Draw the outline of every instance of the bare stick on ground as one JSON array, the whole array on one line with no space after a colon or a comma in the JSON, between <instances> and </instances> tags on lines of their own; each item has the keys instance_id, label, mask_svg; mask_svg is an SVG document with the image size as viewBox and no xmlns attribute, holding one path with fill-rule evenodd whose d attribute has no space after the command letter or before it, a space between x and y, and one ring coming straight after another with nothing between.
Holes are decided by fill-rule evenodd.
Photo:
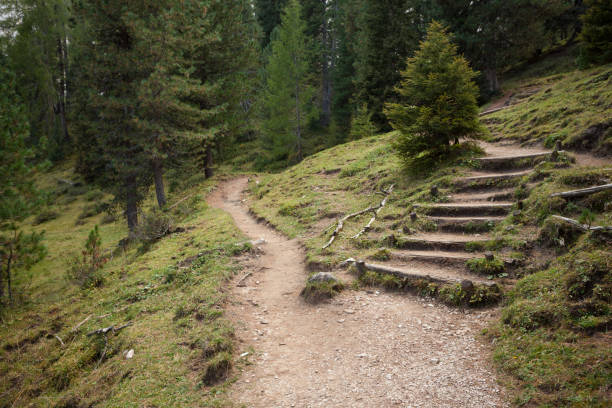
<instances>
[{"instance_id":1,"label":"bare stick on ground","mask_svg":"<svg viewBox=\"0 0 612 408\"><path fill-rule=\"evenodd\" d=\"M376 206L372 206L365 209L345 216L339 220L335 230L333 231L332 235L329 240L321 249L325 249L329 247L333 243L335 239L342 230L345 222L349 219L369 212L375 212L381 208L385 205L388 197L391 193L393 189L394 185L391 185L386 191L385 189L386 196L380 204Z\"/></svg>"},{"instance_id":2,"label":"bare stick on ground","mask_svg":"<svg viewBox=\"0 0 612 408\"><path fill-rule=\"evenodd\" d=\"M376 218L378 214L383 208L385 206L389 196L392 192L394 187L394 185L392 185L385 191L386 195L385 197L382 201L377 209L375 210L373 215L369 222L364 226L364 228L351 238L356 239L368 231L369 231Z\"/></svg>"}]
</instances>

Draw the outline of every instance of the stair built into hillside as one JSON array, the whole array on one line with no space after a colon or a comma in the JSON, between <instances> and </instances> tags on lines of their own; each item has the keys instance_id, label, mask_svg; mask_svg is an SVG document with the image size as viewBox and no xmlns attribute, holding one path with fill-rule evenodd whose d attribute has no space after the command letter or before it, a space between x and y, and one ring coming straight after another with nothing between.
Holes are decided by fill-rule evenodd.
<instances>
[{"instance_id":1,"label":"stair built into hillside","mask_svg":"<svg viewBox=\"0 0 612 408\"><path fill-rule=\"evenodd\" d=\"M367 263L351 259L361 275L369 271L400 278L421 280L428 284L459 284L461 288L468 290L480 285L487 288L496 287L495 279L505 275L517 263L502 251L494 255L490 250L503 248L504 244L493 238L491 231L508 216L518 215L522 203L516 201L514 192L516 188L522 185L522 180L532 172L538 163L556 158L559 152L546 151L530 152L525 154L507 155L507 149L500 149L496 146L486 145L487 157L476 159L478 170L455 180L454 185L444 190L435 186L429 191L434 203L418 203L413 206L410 220L404 228L405 236L387 236L384 252L372 257L373 263ZM434 232L420 232L427 229ZM425 288L422 283L419 289Z\"/></svg>"}]
</instances>

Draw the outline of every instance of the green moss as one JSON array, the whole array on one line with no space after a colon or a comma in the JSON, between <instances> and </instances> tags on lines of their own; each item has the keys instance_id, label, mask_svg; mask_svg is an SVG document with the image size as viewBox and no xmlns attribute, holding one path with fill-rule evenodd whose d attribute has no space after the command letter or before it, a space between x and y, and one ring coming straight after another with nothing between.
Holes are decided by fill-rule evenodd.
<instances>
[{"instance_id":1,"label":"green moss","mask_svg":"<svg viewBox=\"0 0 612 408\"><path fill-rule=\"evenodd\" d=\"M500 275L504 273L505 269L504 261L498 258L495 258L491 260L488 260L484 258L475 258L467 261L466 264L469 270L473 273L488 276L496 276Z\"/></svg>"}]
</instances>

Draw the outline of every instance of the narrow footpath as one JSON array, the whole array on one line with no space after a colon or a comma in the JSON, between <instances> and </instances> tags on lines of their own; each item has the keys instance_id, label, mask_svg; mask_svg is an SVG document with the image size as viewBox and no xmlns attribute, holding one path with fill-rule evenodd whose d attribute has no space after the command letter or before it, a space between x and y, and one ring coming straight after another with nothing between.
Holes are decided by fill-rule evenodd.
<instances>
[{"instance_id":1,"label":"narrow footpath","mask_svg":"<svg viewBox=\"0 0 612 408\"><path fill-rule=\"evenodd\" d=\"M232 388L232 400L248 407L437 407L506 407L501 388L497 383L488 346L481 343L479 332L493 316L490 310L461 310L450 308L410 295L403 295L375 291L345 291L328 303L314 306L305 303L299 295L308 274L303 261L305 254L297 240L290 240L253 218L242 200L248 179L240 178L225 182L210 196L209 204L230 213L237 226L252 239L265 239L266 243L261 245L261 255L251 260L246 270L253 273L239 287L234 281L227 314L235 323L239 343L236 355L249 352L245 358L250 361Z\"/></svg>"}]
</instances>

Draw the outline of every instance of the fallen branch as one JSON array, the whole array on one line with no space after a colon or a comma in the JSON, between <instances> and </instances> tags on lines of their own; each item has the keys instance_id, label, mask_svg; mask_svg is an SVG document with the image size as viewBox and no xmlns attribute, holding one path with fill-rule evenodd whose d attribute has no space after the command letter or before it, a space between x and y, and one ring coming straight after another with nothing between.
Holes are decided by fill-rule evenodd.
<instances>
[{"instance_id":1,"label":"fallen branch","mask_svg":"<svg viewBox=\"0 0 612 408\"><path fill-rule=\"evenodd\" d=\"M89 316L84 319L84 320L79 323L73 328L72 327L71 332L75 332L79 330L80 327L93 317L93 315L89 315Z\"/></svg>"},{"instance_id":2,"label":"fallen branch","mask_svg":"<svg viewBox=\"0 0 612 408\"><path fill-rule=\"evenodd\" d=\"M361 215L368 212L376 210L377 206L372 206L360 211L355 213L349 214L339 220L336 229L333 231L329 241L321 249L325 249L329 247L343 228L344 222L353 217Z\"/></svg>"},{"instance_id":3,"label":"fallen branch","mask_svg":"<svg viewBox=\"0 0 612 408\"><path fill-rule=\"evenodd\" d=\"M248 277L252 275L252 272L249 272L246 274L238 281L236 286L239 287L241 287L246 286L243 283Z\"/></svg>"},{"instance_id":4,"label":"fallen branch","mask_svg":"<svg viewBox=\"0 0 612 408\"><path fill-rule=\"evenodd\" d=\"M385 191L386 195L384 199L383 199L378 208L378 209L375 210L373 215L369 222L364 226L364 228L351 238L356 239L360 237L360 236L370 230L371 227L374 222L375 221L378 214L383 208L385 206L390 194L392 193L394 186L395 185L392 185Z\"/></svg>"},{"instance_id":5,"label":"fallen branch","mask_svg":"<svg viewBox=\"0 0 612 408\"><path fill-rule=\"evenodd\" d=\"M564 217L557 215L552 215L551 217L564 222L572 225L576 227L585 231L612 231L612 226L591 226L583 224L576 220L570 218Z\"/></svg>"},{"instance_id":6,"label":"fallen branch","mask_svg":"<svg viewBox=\"0 0 612 408\"><path fill-rule=\"evenodd\" d=\"M579 197L592 194L603 191L610 190L612 189L612 184L608 184L604 185L596 186L588 188L556 193L550 195L551 198L554 197L570 198Z\"/></svg>"},{"instance_id":7,"label":"fallen branch","mask_svg":"<svg viewBox=\"0 0 612 408\"><path fill-rule=\"evenodd\" d=\"M385 192L387 196L385 198L380 204L376 206L372 206L360 211L347 215L340 219L338 221L336 228L333 232L329 240L321 249L326 249L333 243L335 239L342 230L345 222L349 219L370 212L375 212L385 205L389 195L392 191L395 185L391 185Z\"/></svg>"},{"instance_id":8,"label":"fallen branch","mask_svg":"<svg viewBox=\"0 0 612 408\"><path fill-rule=\"evenodd\" d=\"M56 334L54 334L54 336L60 343L63 348L65 345L62 339Z\"/></svg>"},{"instance_id":9,"label":"fallen branch","mask_svg":"<svg viewBox=\"0 0 612 408\"><path fill-rule=\"evenodd\" d=\"M360 275L364 273L368 270L379 273L393 275L403 279L418 280L425 280L432 283L443 284L462 284L469 280L467 280L430 276L432 275L417 274L409 273L399 269L382 265L371 264L350 258L340 264L340 266L346 266L351 264L355 265ZM478 281L477 284L491 287L496 285L496 283Z\"/></svg>"},{"instance_id":10,"label":"fallen branch","mask_svg":"<svg viewBox=\"0 0 612 408\"><path fill-rule=\"evenodd\" d=\"M192 194L191 194L181 199L169 207L168 206L168 210L170 210L177 206L181 203L194 196L195 194L196 193Z\"/></svg>"},{"instance_id":11,"label":"fallen branch","mask_svg":"<svg viewBox=\"0 0 612 408\"><path fill-rule=\"evenodd\" d=\"M97 329L88 333L87 334L88 337L94 335L101 334L105 335L111 331L115 334L121 330L125 328L133 325L133 322L129 322L120 326L116 327L112 325L108 327Z\"/></svg>"}]
</instances>

